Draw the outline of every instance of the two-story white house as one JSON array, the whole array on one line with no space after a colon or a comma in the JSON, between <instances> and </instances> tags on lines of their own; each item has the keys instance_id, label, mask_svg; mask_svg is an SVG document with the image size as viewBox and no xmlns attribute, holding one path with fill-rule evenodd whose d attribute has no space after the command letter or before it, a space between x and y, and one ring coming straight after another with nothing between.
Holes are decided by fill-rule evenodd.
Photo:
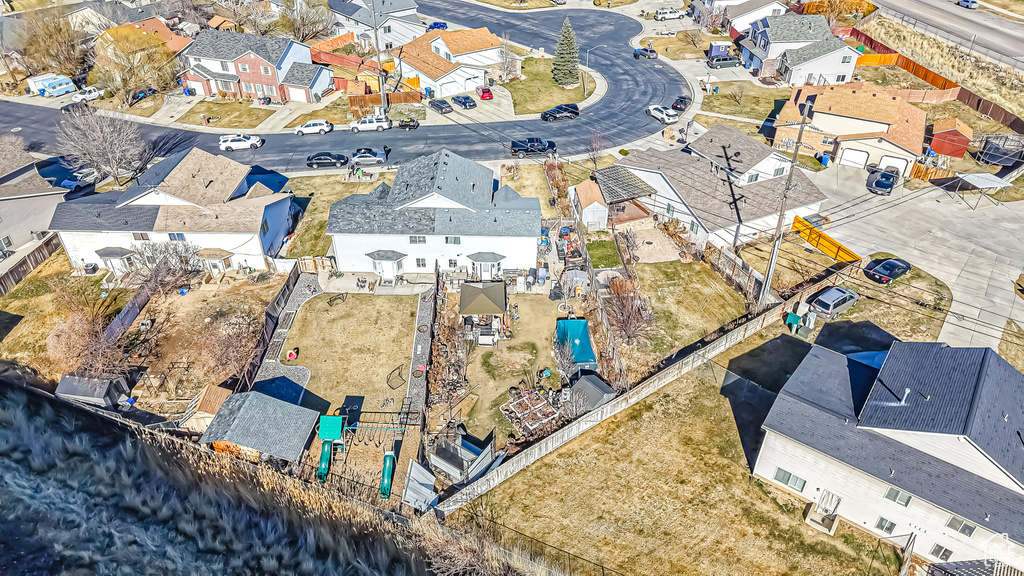
<instances>
[{"instance_id":1,"label":"two-story white house","mask_svg":"<svg viewBox=\"0 0 1024 576\"><path fill-rule=\"evenodd\" d=\"M738 6L746 3L750 0L693 0L686 13L691 16L698 25L709 30L723 26L726 19L726 12L729 8Z\"/></svg>"},{"instance_id":2,"label":"two-story white house","mask_svg":"<svg viewBox=\"0 0 1024 576\"><path fill-rule=\"evenodd\" d=\"M417 13L418 5L414 0L328 0L328 6L335 17L334 31L336 36L352 32L357 42L365 48L374 47L374 30L376 25L376 35L379 40L381 52L386 52L403 45L423 35L426 30L426 25L422 23Z\"/></svg>"},{"instance_id":3,"label":"two-story white house","mask_svg":"<svg viewBox=\"0 0 1024 576\"><path fill-rule=\"evenodd\" d=\"M134 254L133 245L153 241L181 241L195 245L206 269L214 273L237 267L268 268L267 259L277 256L291 225L292 195L273 191L251 174L252 167L194 148L167 157L143 174L126 191L114 191L86 196L57 205L48 228L59 233L72 266L79 268L92 263L119 276L136 266L143 265Z\"/></svg>"},{"instance_id":4,"label":"two-story white house","mask_svg":"<svg viewBox=\"0 0 1024 576\"><path fill-rule=\"evenodd\" d=\"M761 77L775 76L779 59L787 50L795 50L811 44L833 38L825 17L820 15L802 15L789 13L781 15L765 17L752 23L747 37L739 41L744 67Z\"/></svg>"},{"instance_id":5,"label":"two-story white house","mask_svg":"<svg viewBox=\"0 0 1024 576\"><path fill-rule=\"evenodd\" d=\"M780 78L789 85L811 84L816 85L826 85L843 84L851 80L860 53L837 37L832 37L795 49L786 50L778 60L777 70Z\"/></svg>"},{"instance_id":6,"label":"two-story white house","mask_svg":"<svg viewBox=\"0 0 1024 576\"><path fill-rule=\"evenodd\" d=\"M737 246L761 234L774 231L778 220L779 201L792 165L789 159L779 152L730 127L717 125L689 144L689 154L682 151L633 150L615 165L596 171L596 177L611 217L630 209L627 203L634 204L642 211L677 220L685 226L699 245L708 242L721 247ZM825 197L801 170L795 170L786 215L787 226L796 215L804 217L815 214Z\"/></svg>"},{"instance_id":7,"label":"two-story white house","mask_svg":"<svg viewBox=\"0 0 1024 576\"><path fill-rule=\"evenodd\" d=\"M986 574L1019 574L1024 564L1024 377L990 348L954 348L941 343L895 342L889 351L841 354L815 345L786 382L763 423L764 437L753 468L756 477L807 500L806 519L824 531L834 532L837 517L881 537L906 543L913 535L915 553L934 563L965 567L995 560L1017 570L989 570Z\"/></svg>"},{"instance_id":8,"label":"two-story white house","mask_svg":"<svg viewBox=\"0 0 1024 576\"><path fill-rule=\"evenodd\" d=\"M311 51L308 45L283 37L263 36L208 29L202 31L181 54L185 69L180 76L184 86L196 90L198 95L212 96L222 93L230 97L254 99L266 96L277 102L318 102L320 98L333 90L333 75L329 68L312 63Z\"/></svg>"},{"instance_id":9,"label":"two-story white house","mask_svg":"<svg viewBox=\"0 0 1024 576\"><path fill-rule=\"evenodd\" d=\"M331 251L340 272L374 272L385 282L393 281L398 274L434 273L436 264L443 271L465 271L480 280L500 279L504 271L523 270L536 266L537 246L541 231L540 202L535 198L524 198L507 186L497 187L492 170L442 148L436 153L418 158L400 166L393 185L381 184L369 194L349 196L331 205L326 231L332 241Z\"/></svg>"},{"instance_id":10,"label":"two-story white house","mask_svg":"<svg viewBox=\"0 0 1024 576\"><path fill-rule=\"evenodd\" d=\"M748 33L753 22L768 16L777 16L787 13L787 6L778 0L749 0L742 3L726 6L723 15L723 27L729 29L729 34L734 40L740 36Z\"/></svg>"},{"instance_id":11,"label":"two-story white house","mask_svg":"<svg viewBox=\"0 0 1024 576\"><path fill-rule=\"evenodd\" d=\"M403 79L418 78L420 89L425 92L428 87L433 91L435 96L444 97L475 90L477 86L485 85L487 77L500 79L500 53L501 39L486 28L452 31L434 30L392 51L399 71Z\"/></svg>"}]
</instances>

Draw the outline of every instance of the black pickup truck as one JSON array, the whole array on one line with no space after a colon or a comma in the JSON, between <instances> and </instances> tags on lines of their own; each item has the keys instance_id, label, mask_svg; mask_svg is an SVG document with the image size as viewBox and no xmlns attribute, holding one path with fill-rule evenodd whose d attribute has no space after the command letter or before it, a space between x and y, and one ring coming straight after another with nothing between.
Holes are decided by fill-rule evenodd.
<instances>
[{"instance_id":1,"label":"black pickup truck","mask_svg":"<svg viewBox=\"0 0 1024 576\"><path fill-rule=\"evenodd\" d=\"M548 141L537 138L528 138L521 141L512 141L510 149L511 155L521 158L528 156L554 156L557 152L555 143L552 141Z\"/></svg>"}]
</instances>

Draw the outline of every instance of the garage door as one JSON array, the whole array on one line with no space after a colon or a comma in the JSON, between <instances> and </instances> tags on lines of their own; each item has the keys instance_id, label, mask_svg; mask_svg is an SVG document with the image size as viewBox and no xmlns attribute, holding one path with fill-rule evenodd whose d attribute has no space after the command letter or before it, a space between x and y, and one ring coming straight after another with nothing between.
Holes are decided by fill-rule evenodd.
<instances>
[{"instance_id":1,"label":"garage door","mask_svg":"<svg viewBox=\"0 0 1024 576\"><path fill-rule=\"evenodd\" d=\"M195 90L196 94L200 96L206 96L205 87L203 82L197 81L187 81L187 87Z\"/></svg>"},{"instance_id":2,"label":"garage door","mask_svg":"<svg viewBox=\"0 0 1024 576\"><path fill-rule=\"evenodd\" d=\"M302 102L308 102L305 90L301 88L292 87L288 87L289 100L293 101Z\"/></svg>"},{"instance_id":3,"label":"garage door","mask_svg":"<svg viewBox=\"0 0 1024 576\"><path fill-rule=\"evenodd\" d=\"M907 159L890 156L883 156L879 163L879 169L883 170L888 167L894 167L898 169L901 175L906 175L909 162Z\"/></svg>"},{"instance_id":4,"label":"garage door","mask_svg":"<svg viewBox=\"0 0 1024 576\"><path fill-rule=\"evenodd\" d=\"M839 160L840 165L855 166L853 167L864 168L869 158L869 153L865 151L853 149L844 149Z\"/></svg>"},{"instance_id":5,"label":"garage door","mask_svg":"<svg viewBox=\"0 0 1024 576\"><path fill-rule=\"evenodd\" d=\"M458 94L462 89L458 82L452 81L450 82L445 82L439 86L439 97L445 97Z\"/></svg>"}]
</instances>

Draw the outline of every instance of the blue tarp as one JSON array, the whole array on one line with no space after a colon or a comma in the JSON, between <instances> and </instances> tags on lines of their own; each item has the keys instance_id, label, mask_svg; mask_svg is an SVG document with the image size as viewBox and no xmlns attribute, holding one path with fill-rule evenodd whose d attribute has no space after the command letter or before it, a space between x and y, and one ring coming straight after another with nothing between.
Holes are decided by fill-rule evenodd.
<instances>
[{"instance_id":1,"label":"blue tarp","mask_svg":"<svg viewBox=\"0 0 1024 576\"><path fill-rule=\"evenodd\" d=\"M587 319L562 319L556 321L556 344L560 345L566 342L571 342L573 355L579 369L597 370L596 356L593 349L589 332Z\"/></svg>"}]
</instances>

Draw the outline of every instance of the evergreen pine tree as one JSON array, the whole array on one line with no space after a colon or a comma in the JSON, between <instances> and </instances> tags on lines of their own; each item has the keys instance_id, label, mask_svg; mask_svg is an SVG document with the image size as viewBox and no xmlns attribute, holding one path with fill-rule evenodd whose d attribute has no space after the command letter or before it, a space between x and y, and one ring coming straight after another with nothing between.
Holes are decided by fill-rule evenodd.
<instances>
[{"instance_id":1,"label":"evergreen pine tree","mask_svg":"<svg viewBox=\"0 0 1024 576\"><path fill-rule=\"evenodd\" d=\"M579 83L579 47L573 30L568 17L566 17L562 26L560 38L556 48L552 72L554 80L559 84L564 86Z\"/></svg>"}]
</instances>

